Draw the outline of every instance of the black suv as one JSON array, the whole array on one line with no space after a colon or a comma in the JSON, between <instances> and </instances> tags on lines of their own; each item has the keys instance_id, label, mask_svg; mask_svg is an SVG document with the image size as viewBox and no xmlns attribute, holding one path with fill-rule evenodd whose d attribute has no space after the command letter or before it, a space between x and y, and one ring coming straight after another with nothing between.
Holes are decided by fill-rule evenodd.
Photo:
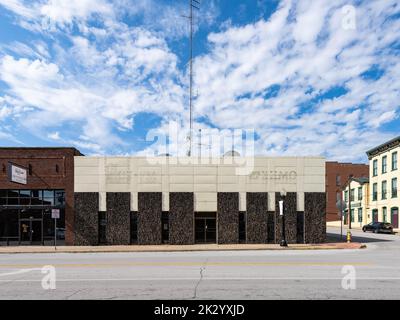
<instances>
[{"instance_id":1,"label":"black suv","mask_svg":"<svg viewBox=\"0 0 400 320\"><path fill-rule=\"evenodd\" d=\"M363 229L362 227L363 232L370 231L374 232L375 233L388 233L393 234L393 227L390 223L378 222L372 222L368 224L363 226Z\"/></svg>"}]
</instances>

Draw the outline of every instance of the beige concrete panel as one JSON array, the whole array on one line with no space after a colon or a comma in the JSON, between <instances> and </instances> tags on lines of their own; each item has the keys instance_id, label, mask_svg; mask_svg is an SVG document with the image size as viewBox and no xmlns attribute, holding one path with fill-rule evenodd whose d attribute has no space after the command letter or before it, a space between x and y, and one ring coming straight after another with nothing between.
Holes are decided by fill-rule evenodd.
<instances>
[{"instance_id":1,"label":"beige concrete panel","mask_svg":"<svg viewBox=\"0 0 400 320\"><path fill-rule=\"evenodd\" d=\"M306 184L310 184L310 183L314 184L317 183L317 184L324 183L325 181L325 175L313 176L315 175L305 175L304 178L304 183Z\"/></svg>"},{"instance_id":2,"label":"beige concrete panel","mask_svg":"<svg viewBox=\"0 0 400 320\"><path fill-rule=\"evenodd\" d=\"M95 175L81 175L76 177L75 178L75 184L98 184L99 182L99 176Z\"/></svg>"},{"instance_id":3,"label":"beige concrete panel","mask_svg":"<svg viewBox=\"0 0 400 320\"><path fill-rule=\"evenodd\" d=\"M194 175L217 175L218 171L218 167L216 166L195 166L193 171Z\"/></svg>"},{"instance_id":4,"label":"beige concrete panel","mask_svg":"<svg viewBox=\"0 0 400 320\"><path fill-rule=\"evenodd\" d=\"M320 184L317 183L313 184L304 184L304 192L325 192L325 184Z\"/></svg>"},{"instance_id":5,"label":"beige concrete panel","mask_svg":"<svg viewBox=\"0 0 400 320\"><path fill-rule=\"evenodd\" d=\"M136 192L131 192L131 211L138 211L138 193Z\"/></svg>"},{"instance_id":6,"label":"beige concrete panel","mask_svg":"<svg viewBox=\"0 0 400 320\"><path fill-rule=\"evenodd\" d=\"M80 177L78 176L87 175L98 175L99 173L98 167L97 166L89 167L76 167L75 165L74 171L74 175Z\"/></svg>"},{"instance_id":7,"label":"beige concrete panel","mask_svg":"<svg viewBox=\"0 0 400 320\"><path fill-rule=\"evenodd\" d=\"M162 192L162 185L161 183L159 184L139 184L137 190L139 192Z\"/></svg>"},{"instance_id":8,"label":"beige concrete panel","mask_svg":"<svg viewBox=\"0 0 400 320\"><path fill-rule=\"evenodd\" d=\"M99 192L99 187L97 183L90 184L86 183L77 183L79 184L75 184L74 192Z\"/></svg>"},{"instance_id":9,"label":"beige concrete panel","mask_svg":"<svg viewBox=\"0 0 400 320\"><path fill-rule=\"evenodd\" d=\"M98 166L98 162L100 158L101 157L91 157L75 156L74 159L74 163L75 167L96 167Z\"/></svg>"},{"instance_id":10,"label":"beige concrete panel","mask_svg":"<svg viewBox=\"0 0 400 320\"><path fill-rule=\"evenodd\" d=\"M224 166L225 167L219 166L218 169L218 175L221 176L225 175L226 176L232 176L236 175L236 172L234 167Z\"/></svg>"},{"instance_id":11,"label":"beige concrete panel","mask_svg":"<svg viewBox=\"0 0 400 320\"><path fill-rule=\"evenodd\" d=\"M169 211L169 192L162 192L162 210L165 211Z\"/></svg>"},{"instance_id":12,"label":"beige concrete panel","mask_svg":"<svg viewBox=\"0 0 400 320\"><path fill-rule=\"evenodd\" d=\"M202 175L198 176L194 176L194 183L197 184L216 184L217 182L217 176L213 175Z\"/></svg>"},{"instance_id":13,"label":"beige concrete panel","mask_svg":"<svg viewBox=\"0 0 400 320\"><path fill-rule=\"evenodd\" d=\"M246 187L246 192L267 192L267 185L265 184L248 184Z\"/></svg>"},{"instance_id":14,"label":"beige concrete panel","mask_svg":"<svg viewBox=\"0 0 400 320\"><path fill-rule=\"evenodd\" d=\"M219 184L217 190L219 192L239 192L239 186L236 184Z\"/></svg>"},{"instance_id":15,"label":"beige concrete panel","mask_svg":"<svg viewBox=\"0 0 400 320\"><path fill-rule=\"evenodd\" d=\"M193 175L193 167L185 166L175 167L177 166L173 166L169 167L169 173L171 176L176 175Z\"/></svg>"},{"instance_id":16,"label":"beige concrete panel","mask_svg":"<svg viewBox=\"0 0 400 320\"><path fill-rule=\"evenodd\" d=\"M107 210L106 201L106 192L99 192L99 211L101 211L105 212Z\"/></svg>"},{"instance_id":17,"label":"beige concrete panel","mask_svg":"<svg viewBox=\"0 0 400 320\"><path fill-rule=\"evenodd\" d=\"M127 175L106 175L105 177L105 181L106 185L113 184L130 184L130 177Z\"/></svg>"},{"instance_id":18,"label":"beige concrete panel","mask_svg":"<svg viewBox=\"0 0 400 320\"><path fill-rule=\"evenodd\" d=\"M217 202L195 202L195 211L200 212L216 212L217 210Z\"/></svg>"},{"instance_id":19,"label":"beige concrete panel","mask_svg":"<svg viewBox=\"0 0 400 320\"><path fill-rule=\"evenodd\" d=\"M169 183L172 184L193 184L194 180L194 179L193 175L173 175L169 176Z\"/></svg>"},{"instance_id":20,"label":"beige concrete panel","mask_svg":"<svg viewBox=\"0 0 400 320\"><path fill-rule=\"evenodd\" d=\"M304 207L305 207L304 203L305 197L303 192L297 192L297 211L304 211Z\"/></svg>"},{"instance_id":21,"label":"beige concrete panel","mask_svg":"<svg viewBox=\"0 0 400 320\"><path fill-rule=\"evenodd\" d=\"M240 192L239 195L239 209L240 211L244 211L248 210L246 208L246 192Z\"/></svg>"},{"instance_id":22,"label":"beige concrete panel","mask_svg":"<svg viewBox=\"0 0 400 320\"><path fill-rule=\"evenodd\" d=\"M107 184L106 189L107 190L101 190L99 191L114 192L130 192L130 185L128 184Z\"/></svg>"},{"instance_id":23,"label":"beige concrete panel","mask_svg":"<svg viewBox=\"0 0 400 320\"><path fill-rule=\"evenodd\" d=\"M105 160L105 166L108 167L123 167L128 168L129 166L129 157L106 157Z\"/></svg>"},{"instance_id":24,"label":"beige concrete panel","mask_svg":"<svg viewBox=\"0 0 400 320\"><path fill-rule=\"evenodd\" d=\"M268 192L268 211L273 211L274 213L275 209L275 192Z\"/></svg>"},{"instance_id":25,"label":"beige concrete panel","mask_svg":"<svg viewBox=\"0 0 400 320\"><path fill-rule=\"evenodd\" d=\"M169 188L169 192L194 192L194 189L193 184L174 184L170 183Z\"/></svg>"},{"instance_id":26,"label":"beige concrete panel","mask_svg":"<svg viewBox=\"0 0 400 320\"><path fill-rule=\"evenodd\" d=\"M194 192L217 192L217 185L215 184L194 184L193 187Z\"/></svg>"},{"instance_id":27,"label":"beige concrete panel","mask_svg":"<svg viewBox=\"0 0 400 320\"><path fill-rule=\"evenodd\" d=\"M304 174L307 175L317 175L322 176L320 175L325 175L325 166L307 166L305 167L304 168Z\"/></svg>"},{"instance_id":28,"label":"beige concrete panel","mask_svg":"<svg viewBox=\"0 0 400 320\"><path fill-rule=\"evenodd\" d=\"M240 180L240 176L218 176L218 184L238 184ZM245 177L244 178L245 180Z\"/></svg>"},{"instance_id":29,"label":"beige concrete panel","mask_svg":"<svg viewBox=\"0 0 400 320\"><path fill-rule=\"evenodd\" d=\"M162 184L162 176L160 175L142 175L138 177L138 183L141 184Z\"/></svg>"},{"instance_id":30,"label":"beige concrete panel","mask_svg":"<svg viewBox=\"0 0 400 320\"><path fill-rule=\"evenodd\" d=\"M202 202L217 202L217 193L213 192L196 192L195 191L194 196L195 201Z\"/></svg>"}]
</instances>

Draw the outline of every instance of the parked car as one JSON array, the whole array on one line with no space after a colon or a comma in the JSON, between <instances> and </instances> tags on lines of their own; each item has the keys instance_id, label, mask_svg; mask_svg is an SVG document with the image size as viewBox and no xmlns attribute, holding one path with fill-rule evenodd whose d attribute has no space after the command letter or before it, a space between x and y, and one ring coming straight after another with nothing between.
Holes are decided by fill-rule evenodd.
<instances>
[{"instance_id":1,"label":"parked car","mask_svg":"<svg viewBox=\"0 0 400 320\"><path fill-rule=\"evenodd\" d=\"M372 222L368 224L363 226L362 230L364 231L362 232L371 231L375 233L388 233L393 234L393 227L390 223L380 222Z\"/></svg>"}]
</instances>

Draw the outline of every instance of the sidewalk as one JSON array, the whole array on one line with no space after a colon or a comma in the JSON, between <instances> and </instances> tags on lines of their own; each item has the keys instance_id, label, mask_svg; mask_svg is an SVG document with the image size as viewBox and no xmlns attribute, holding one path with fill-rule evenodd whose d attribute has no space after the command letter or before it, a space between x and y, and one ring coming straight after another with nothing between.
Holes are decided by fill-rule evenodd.
<instances>
[{"instance_id":1,"label":"sidewalk","mask_svg":"<svg viewBox=\"0 0 400 320\"><path fill-rule=\"evenodd\" d=\"M360 243L324 243L322 244L293 244L288 246L287 248L278 246L280 244L245 244L223 245L212 244L200 245L144 245L114 246L61 246L56 248L49 246L26 246L0 247L0 254L21 253L78 253L123 252L174 252L197 251L225 251L248 250L321 250L344 249L361 249L367 247Z\"/></svg>"}]
</instances>

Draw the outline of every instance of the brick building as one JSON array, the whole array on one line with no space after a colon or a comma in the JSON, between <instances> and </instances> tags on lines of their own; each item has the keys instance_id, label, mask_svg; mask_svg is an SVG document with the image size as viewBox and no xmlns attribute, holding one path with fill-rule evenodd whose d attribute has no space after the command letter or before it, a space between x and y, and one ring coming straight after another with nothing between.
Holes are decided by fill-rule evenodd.
<instances>
[{"instance_id":1,"label":"brick building","mask_svg":"<svg viewBox=\"0 0 400 320\"><path fill-rule=\"evenodd\" d=\"M334 221L339 220L340 222L340 218L338 215L338 210L336 206L338 199L342 197L342 189L346 184L350 176L353 176L354 178L369 177L369 166L365 164L342 163L336 162L332 162L326 161L326 196L327 206L326 210L327 216L327 221Z\"/></svg>"},{"instance_id":2,"label":"brick building","mask_svg":"<svg viewBox=\"0 0 400 320\"><path fill-rule=\"evenodd\" d=\"M60 242L71 246L74 241L74 156L82 156L80 152L74 148L0 148L0 243L5 244L47 244L52 243L54 236L54 221L51 217L51 209L60 209L60 218L57 223L57 232ZM12 180L10 175L17 170Z\"/></svg>"}]
</instances>

